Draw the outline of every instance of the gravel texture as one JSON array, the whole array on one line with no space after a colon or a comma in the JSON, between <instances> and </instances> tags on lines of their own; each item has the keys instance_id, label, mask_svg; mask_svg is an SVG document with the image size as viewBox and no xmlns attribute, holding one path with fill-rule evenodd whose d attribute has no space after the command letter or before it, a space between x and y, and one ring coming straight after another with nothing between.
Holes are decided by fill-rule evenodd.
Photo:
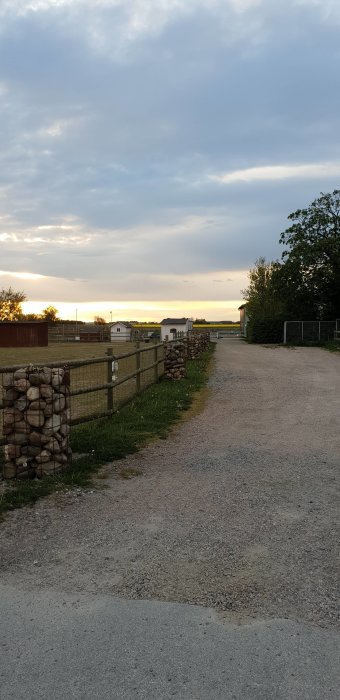
<instances>
[{"instance_id":1,"label":"gravel texture","mask_svg":"<svg viewBox=\"0 0 340 700\"><path fill-rule=\"evenodd\" d=\"M11 513L0 526L2 583L25 589L52 589L69 592L80 591L125 597L194 603L218 609L223 618L245 622L252 618L289 618L327 626L336 624L339 562L338 536L340 431L339 426L340 357L320 349L250 346L235 339L218 341L207 401L202 411L175 427L169 438L151 444L142 451L107 468L107 480L97 482L109 488L56 494L32 507ZM128 480L117 478L120 469L142 470L142 475Z\"/></svg>"}]
</instances>

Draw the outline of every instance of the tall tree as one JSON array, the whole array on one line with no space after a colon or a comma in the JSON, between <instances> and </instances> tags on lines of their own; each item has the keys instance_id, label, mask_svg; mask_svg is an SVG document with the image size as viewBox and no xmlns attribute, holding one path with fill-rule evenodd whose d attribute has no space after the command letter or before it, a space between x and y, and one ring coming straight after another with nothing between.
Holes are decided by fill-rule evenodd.
<instances>
[{"instance_id":1,"label":"tall tree","mask_svg":"<svg viewBox=\"0 0 340 700\"><path fill-rule=\"evenodd\" d=\"M280 243L287 246L282 255L284 263L281 270L281 282L285 286L288 305L305 317L324 318L332 319L340 315L340 190L335 190L331 193L323 194L311 203L309 207L295 211L287 218L294 223L280 235Z\"/></svg>"},{"instance_id":2,"label":"tall tree","mask_svg":"<svg viewBox=\"0 0 340 700\"><path fill-rule=\"evenodd\" d=\"M21 291L15 291L10 287L7 289L2 289L0 292L0 321L14 321L19 320L22 316L22 302L24 302L26 298L25 292Z\"/></svg>"},{"instance_id":3,"label":"tall tree","mask_svg":"<svg viewBox=\"0 0 340 700\"><path fill-rule=\"evenodd\" d=\"M260 257L255 263L255 266L249 271L249 286L242 293L247 302L247 314L251 320L277 319L282 317L285 307L280 291L280 287L277 279L277 275L281 266L279 262L268 262L264 257Z\"/></svg>"}]
</instances>

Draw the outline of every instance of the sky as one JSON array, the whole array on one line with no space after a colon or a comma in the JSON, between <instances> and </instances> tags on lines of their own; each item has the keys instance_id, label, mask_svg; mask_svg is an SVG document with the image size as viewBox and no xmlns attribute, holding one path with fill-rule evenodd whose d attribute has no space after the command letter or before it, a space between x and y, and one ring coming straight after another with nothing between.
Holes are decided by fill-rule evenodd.
<instances>
[{"instance_id":1,"label":"sky","mask_svg":"<svg viewBox=\"0 0 340 700\"><path fill-rule=\"evenodd\" d=\"M237 320L249 269L261 255L270 260L281 258L280 233L289 225L287 215L324 193L340 187L340 0L203 0L0 0L0 287L24 290L28 298L23 310L34 313L53 303L64 318L93 319L95 314L110 319L159 320L165 316L203 317L209 320Z\"/></svg>"}]
</instances>

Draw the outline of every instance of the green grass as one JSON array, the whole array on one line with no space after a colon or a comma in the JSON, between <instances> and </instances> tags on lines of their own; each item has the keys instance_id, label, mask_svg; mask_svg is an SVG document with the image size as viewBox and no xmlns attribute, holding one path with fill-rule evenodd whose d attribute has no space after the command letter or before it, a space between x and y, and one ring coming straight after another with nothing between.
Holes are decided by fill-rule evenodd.
<instances>
[{"instance_id":1,"label":"green grass","mask_svg":"<svg viewBox=\"0 0 340 700\"><path fill-rule=\"evenodd\" d=\"M40 498L46 496L54 491L72 487L87 487L92 484L92 476L104 465L133 453L152 440L157 438L166 439L172 426L190 406L196 393L203 388L208 378L209 366L215 346L211 344L211 348L198 359L187 362L187 378L177 382L163 380L147 389L119 411L113 417L99 420L73 428L71 444L73 452L83 455L78 459L73 461L72 466L63 473L56 476L22 482L18 481L10 482L0 497L0 515L9 510L32 504Z\"/></svg>"},{"instance_id":2,"label":"green grass","mask_svg":"<svg viewBox=\"0 0 340 700\"><path fill-rule=\"evenodd\" d=\"M34 347L0 348L0 366L7 366L21 364L25 366L29 364L41 364L58 361L65 364L68 360L89 359L104 356L108 347L112 347L114 354L126 353L132 350L135 344L131 342L121 343L112 343L108 342L104 343L82 343L71 342L67 343L51 343L45 347Z\"/></svg>"}]
</instances>

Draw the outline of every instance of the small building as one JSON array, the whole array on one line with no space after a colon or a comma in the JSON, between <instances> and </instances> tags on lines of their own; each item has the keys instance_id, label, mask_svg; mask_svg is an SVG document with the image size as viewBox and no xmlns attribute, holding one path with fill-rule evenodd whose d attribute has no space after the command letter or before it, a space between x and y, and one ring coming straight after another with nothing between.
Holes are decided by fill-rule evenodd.
<instances>
[{"instance_id":1,"label":"small building","mask_svg":"<svg viewBox=\"0 0 340 700\"><path fill-rule=\"evenodd\" d=\"M161 321L161 341L169 340L173 340L178 337L185 336L192 331L193 327L193 323L192 319L186 318L166 318Z\"/></svg>"},{"instance_id":2,"label":"small building","mask_svg":"<svg viewBox=\"0 0 340 700\"><path fill-rule=\"evenodd\" d=\"M249 319L247 312L247 305L248 304L244 303L238 309L240 312L240 334L241 336L246 337L247 333L247 326Z\"/></svg>"},{"instance_id":3,"label":"small building","mask_svg":"<svg viewBox=\"0 0 340 700\"><path fill-rule=\"evenodd\" d=\"M0 323L0 347L41 347L48 346L48 323L44 321L32 321L28 322L24 321L4 321Z\"/></svg>"},{"instance_id":4,"label":"small building","mask_svg":"<svg viewBox=\"0 0 340 700\"><path fill-rule=\"evenodd\" d=\"M112 343L121 342L127 342L131 341L133 337L134 329L130 322L124 322L118 321L110 325L110 338Z\"/></svg>"}]
</instances>

